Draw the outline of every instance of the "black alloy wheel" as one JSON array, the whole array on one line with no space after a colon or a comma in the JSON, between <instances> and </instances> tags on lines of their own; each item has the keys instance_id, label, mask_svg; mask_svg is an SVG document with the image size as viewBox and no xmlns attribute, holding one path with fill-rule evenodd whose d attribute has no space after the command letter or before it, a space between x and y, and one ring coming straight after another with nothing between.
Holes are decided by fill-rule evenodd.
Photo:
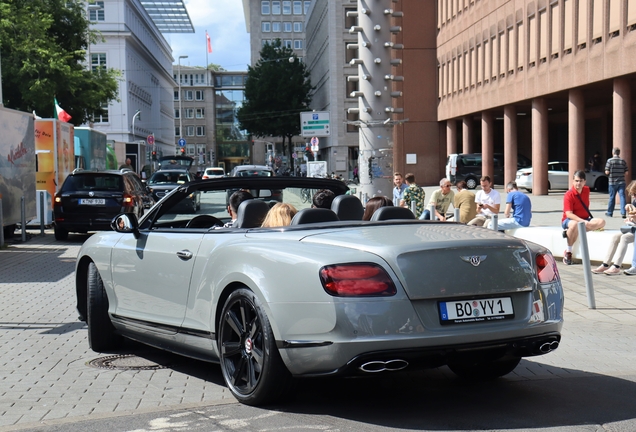
<instances>
[{"instance_id":1,"label":"black alloy wheel","mask_svg":"<svg viewBox=\"0 0 636 432\"><path fill-rule=\"evenodd\" d=\"M226 384L234 396L242 403L256 406L274 402L286 394L291 386L292 378L285 366L275 345L274 337L267 317L256 295L246 288L240 288L230 294L224 305L219 326L219 347L221 368Z\"/></svg>"}]
</instances>

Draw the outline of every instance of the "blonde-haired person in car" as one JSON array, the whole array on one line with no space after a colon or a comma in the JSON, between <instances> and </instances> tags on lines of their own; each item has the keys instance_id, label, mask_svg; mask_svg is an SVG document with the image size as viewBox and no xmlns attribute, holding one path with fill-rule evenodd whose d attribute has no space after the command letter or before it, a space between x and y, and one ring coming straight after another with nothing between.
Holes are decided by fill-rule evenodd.
<instances>
[{"instance_id":1,"label":"blonde-haired person in car","mask_svg":"<svg viewBox=\"0 0 636 432\"><path fill-rule=\"evenodd\" d=\"M284 203L277 203L269 210L261 226L264 227L277 227L286 226L290 225L291 221L297 212L296 208L290 204Z\"/></svg>"}]
</instances>

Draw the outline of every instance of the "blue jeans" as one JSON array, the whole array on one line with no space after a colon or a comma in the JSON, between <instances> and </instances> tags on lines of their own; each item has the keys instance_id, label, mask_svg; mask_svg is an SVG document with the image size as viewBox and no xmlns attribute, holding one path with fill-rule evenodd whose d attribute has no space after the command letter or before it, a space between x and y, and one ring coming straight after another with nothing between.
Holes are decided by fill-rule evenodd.
<instances>
[{"instance_id":1,"label":"blue jeans","mask_svg":"<svg viewBox=\"0 0 636 432\"><path fill-rule=\"evenodd\" d=\"M615 199L616 193L620 193L620 209L621 215L625 215L625 192L626 184L624 183L619 184L609 185L609 199L607 213L612 216L614 211L615 205Z\"/></svg>"},{"instance_id":2,"label":"blue jeans","mask_svg":"<svg viewBox=\"0 0 636 432\"><path fill-rule=\"evenodd\" d=\"M422 220L431 220L431 214L429 210L427 208L426 211L425 209L421 215L420 215L419 219Z\"/></svg>"}]
</instances>

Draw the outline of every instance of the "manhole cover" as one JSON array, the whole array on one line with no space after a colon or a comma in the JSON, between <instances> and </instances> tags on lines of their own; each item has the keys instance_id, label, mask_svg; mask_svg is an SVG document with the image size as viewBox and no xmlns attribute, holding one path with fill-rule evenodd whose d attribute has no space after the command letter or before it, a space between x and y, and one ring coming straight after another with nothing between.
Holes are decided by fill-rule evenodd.
<instances>
[{"instance_id":1,"label":"manhole cover","mask_svg":"<svg viewBox=\"0 0 636 432\"><path fill-rule=\"evenodd\" d=\"M166 368L167 366L158 364L152 361L130 354L126 355L115 355L98 358L90 361L86 364L89 366L101 369L124 370L154 370Z\"/></svg>"}]
</instances>

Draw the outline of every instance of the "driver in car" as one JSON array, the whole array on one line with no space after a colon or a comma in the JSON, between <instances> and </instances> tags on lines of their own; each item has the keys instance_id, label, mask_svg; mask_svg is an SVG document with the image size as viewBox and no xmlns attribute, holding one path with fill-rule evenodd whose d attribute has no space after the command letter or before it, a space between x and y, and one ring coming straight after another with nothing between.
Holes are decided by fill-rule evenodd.
<instances>
[{"instance_id":1,"label":"driver in car","mask_svg":"<svg viewBox=\"0 0 636 432\"><path fill-rule=\"evenodd\" d=\"M230 196L229 203L227 210L231 217L231 221L226 223L222 228L231 228L235 222L237 218L237 214L238 208L242 202L247 200L254 199L251 193L245 190L240 190L235 192Z\"/></svg>"}]
</instances>

